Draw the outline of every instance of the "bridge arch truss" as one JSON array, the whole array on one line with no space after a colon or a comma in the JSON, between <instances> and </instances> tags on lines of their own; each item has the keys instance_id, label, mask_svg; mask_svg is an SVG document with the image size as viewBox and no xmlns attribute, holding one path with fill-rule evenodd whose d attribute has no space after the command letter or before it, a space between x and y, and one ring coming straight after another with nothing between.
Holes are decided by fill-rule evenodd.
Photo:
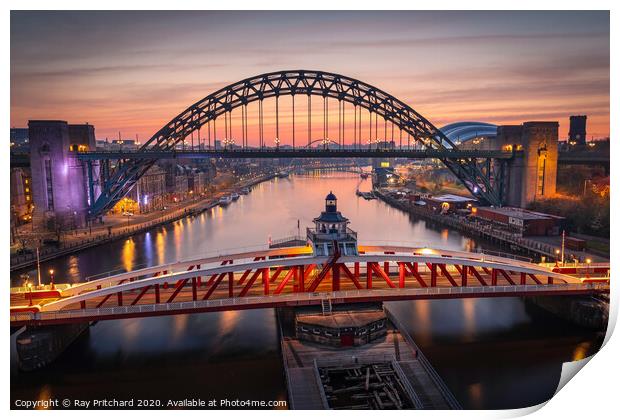
<instances>
[{"instance_id":1,"label":"bridge arch truss","mask_svg":"<svg viewBox=\"0 0 620 420\"><path fill-rule=\"evenodd\" d=\"M381 117L412 137L427 150L445 151L456 150L457 146L441 131L411 107L388 93L367 83L342 75L320 71L300 70L289 70L268 73L245 79L227 86L194 103L159 130L142 146L140 150L170 151L194 132L223 116L228 121L227 114L238 108L242 108L242 120L247 121L248 104L270 98L279 98L283 96L320 96L326 102L329 98L337 100L344 111L344 103L353 104L356 114L363 109L373 115ZM447 156L440 159L468 189L473 195L486 204L498 205L502 204L502 188L497 186L489 168L478 164L477 158L458 158ZM142 158L128 163L105 181L100 196L95 200L91 198L90 216L95 217L108 210L129 191L141 176L155 163L155 159ZM247 139L247 122L243 136ZM363 148L360 141L356 146Z\"/></svg>"}]
</instances>

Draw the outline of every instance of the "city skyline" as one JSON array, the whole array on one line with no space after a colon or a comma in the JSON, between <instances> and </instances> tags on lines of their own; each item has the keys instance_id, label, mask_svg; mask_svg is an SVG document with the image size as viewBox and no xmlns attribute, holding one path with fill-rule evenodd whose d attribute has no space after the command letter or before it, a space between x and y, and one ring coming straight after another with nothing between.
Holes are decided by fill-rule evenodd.
<instances>
[{"instance_id":1,"label":"city skyline","mask_svg":"<svg viewBox=\"0 0 620 420\"><path fill-rule=\"evenodd\" d=\"M13 12L11 30L11 126L26 126L28 119L58 119L95 124L97 138L135 138L146 140L162 126L194 102L224 86L250 76L285 69L305 69L331 71L362 80L395 95L438 126L457 121L476 120L506 125L531 120L560 121L560 139L567 136L569 114L588 114L588 137L609 137L609 12L152 12ZM255 120L250 114L250 138L257 141ZM267 124L266 138L272 142L273 124ZM280 127L282 137L290 136L290 127Z\"/></svg>"}]
</instances>

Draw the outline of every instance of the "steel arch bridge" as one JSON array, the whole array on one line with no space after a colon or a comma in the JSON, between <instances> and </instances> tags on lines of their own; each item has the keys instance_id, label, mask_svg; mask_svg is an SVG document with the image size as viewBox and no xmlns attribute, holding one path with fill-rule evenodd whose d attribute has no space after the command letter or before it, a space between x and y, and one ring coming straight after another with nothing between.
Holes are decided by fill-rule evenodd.
<instances>
[{"instance_id":1,"label":"steel arch bridge","mask_svg":"<svg viewBox=\"0 0 620 420\"><path fill-rule=\"evenodd\" d=\"M247 145L247 105L258 100L262 125L262 101L269 98L276 98L276 126L278 110L278 97L290 96L307 95L309 104L312 96L323 97L325 111L329 97L338 100L339 104L349 103L355 106L355 112L360 111L360 136L361 132L361 109L369 111L372 126L372 115L375 114L375 128L378 115L391 123L423 145L426 150L442 152L456 151L457 147L447 136L411 107L383 90L351 77L328 72L308 70L288 70L268 73L248 78L222 88L190 106L158 131L141 147L140 151L171 151L195 131L224 115L226 124L228 124L228 115L236 108L242 108L244 149ZM490 168L481 167L475 158L452 157L448 153L442 155L441 160L469 190L475 197L487 204L500 205L502 201L501 188L493 184ZM157 160L152 158L139 158L123 166L105 181L100 195L95 201L91 190L90 217L95 217L112 208L117 201L127 194L137 181ZM261 137L261 148L264 143Z\"/></svg>"}]
</instances>

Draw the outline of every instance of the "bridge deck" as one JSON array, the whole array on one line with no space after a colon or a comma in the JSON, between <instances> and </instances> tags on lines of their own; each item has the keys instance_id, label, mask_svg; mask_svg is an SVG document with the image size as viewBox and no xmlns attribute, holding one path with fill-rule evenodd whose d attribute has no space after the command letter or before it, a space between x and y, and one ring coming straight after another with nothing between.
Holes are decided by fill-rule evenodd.
<instances>
[{"instance_id":1,"label":"bridge deck","mask_svg":"<svg viewBox=\"0 0 620 420\"><path fill-rule=\"evenodd\" d=\"M474 297L536 294L599 293L609 289L608 273L599 278L575 271L572 275L555 272L548 267L486 255L447 251L434 251L430 255L407 248L359 247L365 254L357 256L343 256L334 264L326 258L307 255L305 247L271 250L262 253L246 253L208 258L117 274L68 287L61 290L45 290L31 291L18 289L11 293L11 322L23 322L36 319L61 320L65 318L78 322L81 316L100 319L196 311L238 309L270 306L315 304L319 296L328 296L335 301L387 300L398 299ZM596 267L605 271L608 267Z\"/></svg>"},{"instance_id":2,"label":"bridge deck","mask_svg":"<svg viewBox=\"0 0 620 420\"><path fill-rule=\"evenodd\" d=\"M510 159L523 152L518 151L490 150L444 149L445 150L426 149L420 150L400 148L335 148L324 148L311 149L303 148L294 149L290 148L238 149L165 150L160 150L106 151L71 152L74 156L81 160L122 159L173 159L177 158L192 159L225 158L239 159L252 158L364 158L381 157L385 158L396 157L416 159L437 158L483 158Z\"/></svg>"}]
</instances>

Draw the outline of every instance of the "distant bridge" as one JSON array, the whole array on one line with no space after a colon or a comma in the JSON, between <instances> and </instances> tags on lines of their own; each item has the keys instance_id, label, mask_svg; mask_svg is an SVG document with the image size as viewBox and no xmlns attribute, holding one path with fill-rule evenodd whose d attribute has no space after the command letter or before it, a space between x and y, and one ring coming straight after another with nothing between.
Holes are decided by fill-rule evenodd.
<instances>
[{"instance_id":1,"label":"distant bridge","mask_svg":"<svg viewBox=\"0 0 620 420\"><path fill-rule=\"evenodd\" d=\"M120 273L111 273L76 284L38 289L12 288L10 321L12 326L57 324L188 313L293 306L319 305L327 300L333 303L402 300L547 295L589 295L609 292L609 265L590 265L578 268L551 268L511 258L486 254L394 246L359 246L360 255L320 257L314 256L309 247L295 247L263 250L198 259Z\"/></svg>"}]
</instances>

